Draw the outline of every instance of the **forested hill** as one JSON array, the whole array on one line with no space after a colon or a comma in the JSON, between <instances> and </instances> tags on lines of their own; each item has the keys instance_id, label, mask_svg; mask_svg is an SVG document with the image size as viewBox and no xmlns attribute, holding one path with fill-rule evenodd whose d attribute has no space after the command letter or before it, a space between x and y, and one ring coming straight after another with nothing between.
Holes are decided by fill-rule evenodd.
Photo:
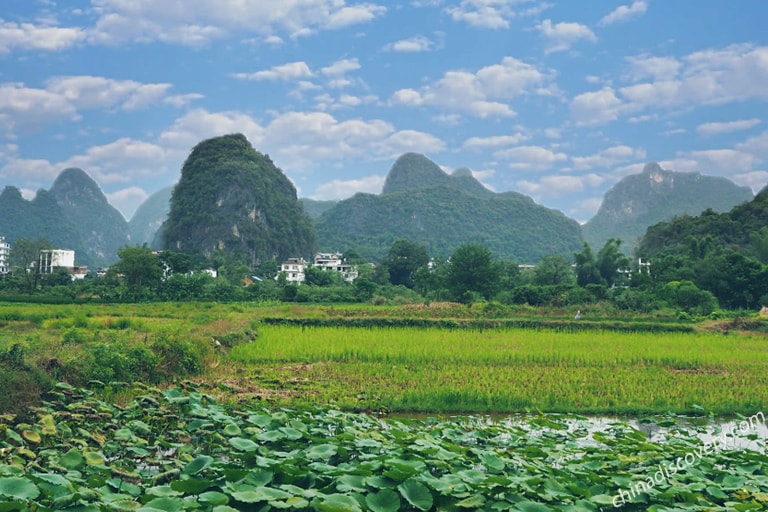
<instances>
[{"instance_id":1,"label":"forested hill","mask_svg":"<svg viewBox=\"0 0 768 512\"><path fill-rule=\"evenodd\" d=\"M629 252L636 247L639 239L650 226L684 214L696 215L708 209L718 212L725 212L739 204L752 199L753 195L751 189L737 185L725 178L664 170L657 163L648 163L641 173L624 177L606 193L600 208L595 216L583 226L584 239L594 248L601 248L609 238L618 238L624 242L623 248Z\"/></svg>"},{"instance_id":2,"label":"forested hill","mask_svg":"<svg viewBox=\"0 0 768 512\"><path fill-rule=\"evenodd\" d=\"M170 201L173 187L167 187L157 191L147 198L137 209L129 222L129 226L133 242L137 245L146 244L154 248L154 241L157 231L167 218L170 208Z\"/></svg>"},{"instance_id":3,"label":"forested hill","mask_svg":"<svg viewBox=\"0 0 768 512\"><path fill-rule=\"evenodd\" d=\"M580 248L582 243L580 225L560 212L538 205L529 197L512 192L497 194L485 189L464 169L450 176L424 156L410 153L399 158L388 175L381 195L359 194L340 202L322 214L316 222L320 250L344 250L352 248L369 260L380 259L397 239L407 239L427 246L431 255L448 257L460 244L476 242L488 247L496 257L524 262L538 262L542 257L557 254L568 255Z\"/></svg>"},{"instance_id":4,"label":"forested hill","mask_svg":"<svg viewBox=\"0 0 768 512\"><path fill-rule=\"evenodd\" d=\"M638 248L638 253L645 256L672 254L691 255L697 257L706 252L726 249L736 251L768 263L768 186L748 202L743 203L724 213L718 213L708 210L697 216L684 215L667 222L649 227Z\"/></svg>"},{"instance_id":5,"label":"forested hill","mask_svg":"<svg viewBox=\"0 0 768 512\"><path fill-rule=\"evenodd\" d=\"M311 254L315 247L315 233L311 220L298 201L295 188L281 170L266 156L256 151L242 134L234 134L205 140L196 145L182 167L180 180L173 190L168 218L162 229L163 248L194 255L217 256L230 263L242 263L253 266L262 261Z\"/></svg>"},{"instance_id":6,"label":"forested hill","mask_svg":"<svg viewBox=\"0 0 768 512\"><path fill-rule=\"evenodd\" d=\"M11 244L21 238L45 238L57 248L75 250L77 264L93 267L109 265L117 260L117 252L120 247L131 244L131 240L127 223L120 213L110 205L97 184L82 169L65 169L57 178L49 191L39 190L32 201L25 200L16 187L6 187L0 196L0 232Z\"/></svg>"},{"instance_id":7,"label":"forested hill","mask_svg":"<svg viewBox=\"0 0 768 512\"><path fill-rule=\"evenodd\" d=\"M72 224L80 235L84 247L76 253L77 259L90 265L108 265L117 260L117 253L120 248L132 243L128 223L119 211L111 205L95 181L84 170L77 168L71 168L63 170L51 186L50 193L62 208L64 215Z\"/></svg>"}]
</instances>

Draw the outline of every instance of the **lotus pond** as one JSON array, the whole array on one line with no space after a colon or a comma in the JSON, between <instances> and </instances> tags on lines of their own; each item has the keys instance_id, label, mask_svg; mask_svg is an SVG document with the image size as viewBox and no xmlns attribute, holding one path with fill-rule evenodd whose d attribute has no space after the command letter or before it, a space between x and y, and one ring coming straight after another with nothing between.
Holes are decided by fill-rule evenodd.
<instances>
[{"instance_id":1,"label":"lotus pond","mask_svg":"<svg viewBox=\"0 0 768 512\"><path fill-rule=\"evenodd\" d=\"M0 512L64 510L83 512L109 511L174 512L188 511L217 512L287 510L395 512L409 510L565 511L628 510L693 510L700 511L763 510L768 508L768 463L764 443L751 428L712 434L735 440L733 446L702 446L700 430L671 416L652 437L624 422L607 422L596 429L585 417L531 415L523 422L494 420L481 416L410 421L319 408L290 410L227 406L188 384L165 390L136 386L133 401L121 407L96 399L94 392L59 384L28 423L18 423L8 416L0 418ZM757 449L734 448L738 437L757 444Z\"/></svg>"}]
</instances>

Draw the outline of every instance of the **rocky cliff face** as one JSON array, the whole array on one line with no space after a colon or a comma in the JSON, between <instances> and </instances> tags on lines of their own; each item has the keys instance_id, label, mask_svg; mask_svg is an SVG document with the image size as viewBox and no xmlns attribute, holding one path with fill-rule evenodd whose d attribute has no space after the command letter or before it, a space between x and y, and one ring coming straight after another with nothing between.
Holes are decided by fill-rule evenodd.
<instances>
[{"instance_id":1,"label":"rocky cliff face","mask_svg":"<svg viewBox=\"0 0 768 512\"><path fill-rule=\"evenodd\" d=\"M636 247L639 237L643 235L648 227L684 214L695 215L707 209L724 213L739 204L752 199L752 191L747 187L741 187L724 178L703 175L699 173L685 173L665 170L655 163L645 164L641 173L623 178L606 193L601 206L596 215L582 227L585 239L593 248L598 249L610 238L620 238L624 243L623 247L629 252Z\"/></svg>"},{"instance_id":2,"label":"rocky cliff face","mask_svg":"<svg viewBox=\"0 0 768 512\"><path fill-rule=\"evenodd\" d=\"M190 254L201 254L207 257L220 256L228 262L256 265L263 260L293 256L308 256L314 251L315 237L312 222L297 200L296 191L292 184L267 156L255 151L243 135L235 134L206 140L195 146L182 169L180 181L173 190L168 218L162 229L162 248Z\"/></svg>"}]
</instances>

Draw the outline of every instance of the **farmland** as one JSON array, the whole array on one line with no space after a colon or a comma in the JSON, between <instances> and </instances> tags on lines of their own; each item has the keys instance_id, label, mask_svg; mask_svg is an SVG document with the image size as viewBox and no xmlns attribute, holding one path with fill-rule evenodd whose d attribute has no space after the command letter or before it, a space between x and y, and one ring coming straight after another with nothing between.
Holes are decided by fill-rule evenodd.
<instances>
[{"instance_id":1,"label":"farmland","mask_svg":"<svg viewBox=\"0 0 768 512\"><path fill-rule=\"evenodd\" d=\"M13 408L21 399L34 403L36 389L42 399L33 408L0 415L0 512L20 510L215 512L276 509L329 511L472 510L608 510L619 504L624 510L761 510L768 508L765 443L753 429L726 434L757 444L758 450L704 448L701 433L719 434L716 425L688 423L681 414L755 416L768 408L768 364L762 320L755 317L696 323L667 318L592 317L576 322L569 312L446 305L438 308L396 307L304 307L275 304L27 305L1 304L0 309L0 356L5 404ZM644 487L640 484L672 463L681 469ZM618 419L598 424L582 415L592 413L618 415ZM633 418L653 426L653 437L629 423ZM425 414L421 420L402 419L413 411Z\"/></svg>"}]
</instances>

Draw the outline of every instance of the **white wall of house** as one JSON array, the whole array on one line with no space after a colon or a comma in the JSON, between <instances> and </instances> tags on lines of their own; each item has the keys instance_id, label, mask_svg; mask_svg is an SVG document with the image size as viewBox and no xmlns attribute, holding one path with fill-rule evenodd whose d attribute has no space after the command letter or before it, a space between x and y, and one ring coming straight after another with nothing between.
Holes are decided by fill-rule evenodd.
<instances>
[{"instance_id":1,"label":"white wall of house","mask_svg":"<svg viewBox=\"0 0 768 512\"><path fill-rule=\"evenodd\" d=\"M40 270L41 274L51 274L57 267L73 268L75 259L75 251L71 250L54 249L52 250L44 250L40 251L40 256L39 260Z\"/></svg>"},{"instance_id":2,"label":"white wall of house","mask_svg":"<svg viewBox=\"0 0 768 512\"><path fill-rule=\"evenodd\" d=\"M0 274L8 274L9 270L10 244L6 242L5 237L0 236Z\"/></svg>"}]
</instances>

